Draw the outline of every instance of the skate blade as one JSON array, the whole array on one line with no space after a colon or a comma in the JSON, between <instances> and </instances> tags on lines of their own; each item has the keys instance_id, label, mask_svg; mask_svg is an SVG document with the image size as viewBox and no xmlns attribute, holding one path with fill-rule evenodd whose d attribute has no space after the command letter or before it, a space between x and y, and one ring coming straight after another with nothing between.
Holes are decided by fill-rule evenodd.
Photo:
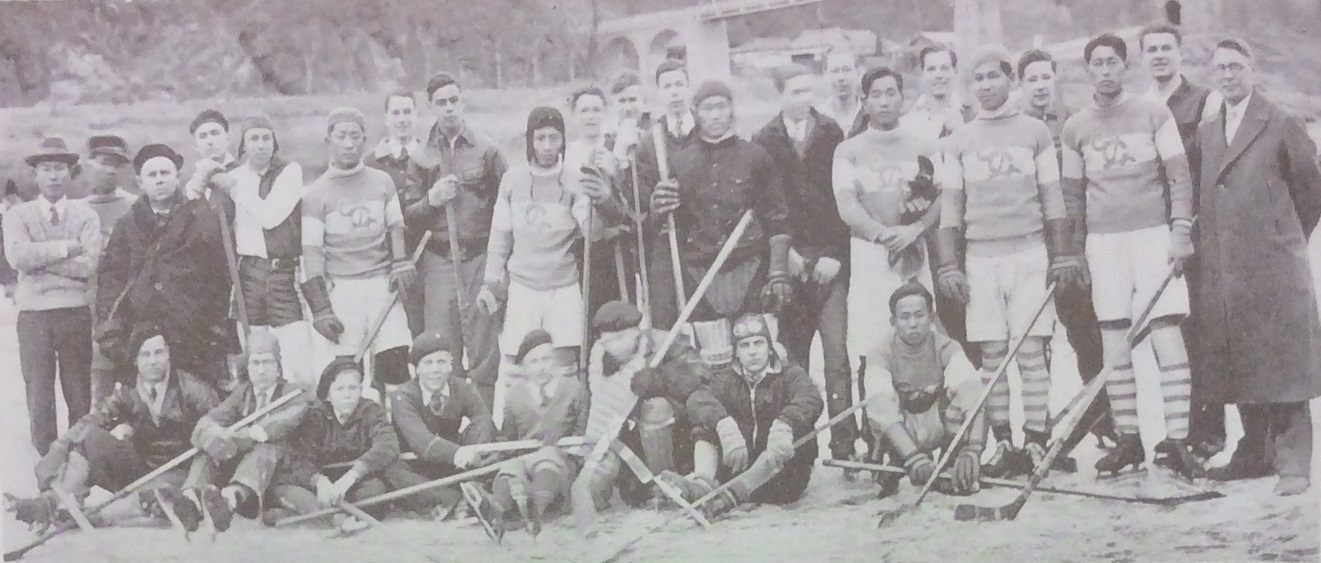
<instances>
[{"instance_id":1,"label":"skate blade","mask_svg":"<svg viewBox=\"0 0 1321 563\"><path fill-rule=\"evenodd\" d=\"M1107 472L1098 472L1096 480L1111 483L1120 483L1145 478L1148 473L1147 467L1135 468L1130 468Z\"/></svg>"}]
</instances>

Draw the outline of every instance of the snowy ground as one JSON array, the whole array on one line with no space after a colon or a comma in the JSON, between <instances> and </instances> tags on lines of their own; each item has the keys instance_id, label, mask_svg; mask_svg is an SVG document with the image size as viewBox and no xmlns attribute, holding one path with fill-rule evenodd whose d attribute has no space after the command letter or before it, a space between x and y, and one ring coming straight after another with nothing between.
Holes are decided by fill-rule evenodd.
<instances>
[{"instance_id":1,"label":"snowy ground","mask_svg":"<svg viewBox=\"0 0 1321 563\"><path fill-rule=\"evenodd\" d=\"M842 504L874 489L868 481L845 482L837 469L819 468L804 498L792 506L741 509L703 534L681 518L670 512L612 510L602 514L604 533L591 543L580 540L567 517L551 523L536 544L520 532L511 532L503 547L493 547L472 520L439 524L421 521L389 520L389 535L373 530L348 539L329 539L324 529L270 530L242 520L218 542L198 537L190 544L168 529L148 527L120 528L66 534L31 552L25 561L268 561L421 561L428 555L442 561L585 561L598 559L657 525L660 530L639 541L621 559L628 561L714 561L735 559L789 561L1050 561L1091 559L1125 561L1256 561L1321 559L1321 463L1314 463L1311 493L1285 500L1272 494L1273 478L1219 485L1226 497L1168 509L1037 493L1014 522L983 524L954 522L953 506L966 500L930 495L921 509L883 529L877 529L875 513L911 499L913 488L904 487L896 498ZM22 496L35 492L31 470L37 457L28 440L26 409L18 362L12 303L0 299L0 461L0 490ZM1059 409L1081 386L1066 341L1057 335L1052 406ZM1155 384L1140 386L1144 438L1149 449L1161 438L1160 405ZM1089 469L1078 475L1052 476L1047 484L1093 488L1108 486L1124 494L1123 484L1098 485ZM23 545L33 537L7 514L0 529L6 550ZM971 499L984 506L1004 504L1014 497L1011 491L991 488ZM1089 468L1098 454L1089 440L1077 452L1081 467ZM1138 370L1153 368L1149 347L1138 348ZM1230 409L1230 444L1241 434L1236 413ZM1321 245L1312 244L1312 264L1321 266ZM1313 418L1321 428L1321 401L1313 401ZM1212 462L1224 463L1229 451Z\"/></svg>"}]
</instances>

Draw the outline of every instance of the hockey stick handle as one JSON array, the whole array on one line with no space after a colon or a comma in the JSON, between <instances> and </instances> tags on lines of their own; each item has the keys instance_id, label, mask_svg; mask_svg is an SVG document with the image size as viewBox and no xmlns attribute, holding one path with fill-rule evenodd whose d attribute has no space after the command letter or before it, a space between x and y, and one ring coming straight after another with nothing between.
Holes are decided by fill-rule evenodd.
<instances>
[{"instance_id":1,"label":"hockey stick handle","mask_svg":"<svg viewBox=\"0 0 1321 563\"><path fill-rule=\"evenodd\" d=\"M668 232L668 241L678 306L683 307L685 306L687 296L681 266L681 258L679 253L677 228L672 211L666 218L666 228ZM670 180L670 174L665 136L663 130L663 123L658 122L651 129L657 164L660 180Z\"/></svg>"},{"instance_id":2,"label":"hockey stick handle","mask_svg":"<svg viewBox=\"0 0 1321 563\"><path fill-rule=\"evenodd\" d=\"M1068 417L1060 422L1066 435L1070 434L1081 421L1086 410L1101 392L1113 371L1114 365L1106 365L1098 375L1082 389L1075 398L1078 406L1068 413ZM1018 511L1046 476L1055 460L1063 450L1066 440L1056 440L1050 447L1041 463L1037 465L1023 490L1015 500L1007 506L1010 519L1016 516ZM1131 346L1133 331L1139 327L1145 325L1160 298L1176 275L1176 269L1170 268L1159 286L1142 312L1135 321L1129 334Z\"/></svg>"},{"instance_id":3,"label":"hockey stick handle","mask_svg":"<svg viewBox=\"0 0 1321 563\"><path fill-rule=\"evenodd\" d=\"M1046 289L1045 297L1037 308L1030 322L1021 334L1017 335L1009 354L1005 356L994 374L984 386L983 390L971 412L967 413L957 432L949 443L950 447L945 448L935 466L937 469L926 482L913 502L913 506L919 505L934 485L940 473L939 468L944 467L973 423L977 419L994 388L1005 375L1010 364L1030 335L1031 331L1053 299L1058 284L1052 281Z\"/></svg>"},{"instance_id":4,"label":"hockey stick handle","mask_svg":"<svg viewBox=\"0 0 1321 563\"><path fill-rule=\"evenodd\" d=\"M367 337L363 342L354 357L354 362L361 362L363 358L371 347L375 339L389 316L390 312L401 297L400 292L392 290L389 302L377 319ZM435 232L428 230L424 234L410 258L410 263L416 267L427 245L433 236ZM454 267L457 276L459 266L455 263Z\"/></svg>"},{"instance_id":5,"label":"hockey stick handle","mask_svg":"<svg viewBox=\"0 0 1321 563\"><path fill-rule=\"evenodd\" d=\"M638 166L635 148L630 150L629 154L633 196L633 210L635 221L634 227L636 232L637 256L639 264L640 286L637 300L639 304L648 304L643 310L644 315L650 318L649 303L649 298L644 298L644 294L649 291L648 270L645 248L645 234L641 208Z\"/></svg>"},{"instance_id":6,"label":"hockey stick handle","mask_svg":"<svg viewBox=\"0 0 1321 563\"><path fill-rule=\"evenodd\" d=\"M362 500L354 503L356 507L362 508L388 502L413 495L420 492L461 482L496 472L507 464L527 457L532 454L526 454L514 458L468 470L446 477L410 486ZM275 522L275 528L304 522L335 514L341 511L341 507L335 506L300 515L288 517Z\"/></svg>"}]
</instances>

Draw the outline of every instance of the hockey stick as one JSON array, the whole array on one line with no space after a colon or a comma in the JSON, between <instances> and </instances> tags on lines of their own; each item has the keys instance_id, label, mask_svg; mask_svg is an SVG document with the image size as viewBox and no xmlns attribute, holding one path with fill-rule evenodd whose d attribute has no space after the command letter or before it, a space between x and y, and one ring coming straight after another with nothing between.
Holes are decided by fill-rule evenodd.
<instances>
[{"instance_id":1,"label":"hockey stick","mask_svg":"<svg viewBox=\"0 0 1321 563\"><path fill-rule=\"evenodd\" d=\"M527 458L530 454L524 455L468 470L442 478L402 488L356 502L354 506L362 508L388 502L413 495L419 492L462 482L493 473L512 461ZM318 510L305 514L284 518L275 522L274 527L280 527L300 523L332 515L343 511L341 507L336 506Z\"/></svg>"},{"instance_id":2,"label":"hockey stick","mask_svg":"<svg viewBox=\"0 0 1321 563\"><path fill-rule=\"evenodd\" d=\"M354 362L361 362L372 345L387 319L394 306L399 302L402 294L392 289L390 302L383 308L382 312L372 326L367 338L363 342L354 357ZM427 245L435 232L428 230L419 242L409 262L415 267Z\"/></svg>"},{"instance_id":3,"label":"hockey stick","mask_svg":"<svg viewBox=\"0 0 1321 563\"><path fill-rule=\"evenodd\" d=\"M863 408L872 399L880 396L880 392L874 392L865 398L838 413L825 422L815 427L811 432L796 440L791 449L795 450L813 439L819 434L832 427ZM630 550L636 544L670 522L675 515L671 515L625 543L610 555L601 561L608 563L616 561ZM728 490L732 485L732 480L726 482L692 503L693 508L699 507L704 503Z\"/></svg>"},{"instance_id":4,"label":"hockey stick","mask_svg":"<svg viewBox=\"0 0 1321 563\"><path fill-rule=\"evenodd\" d=\"M1044 459L1034 470L1026 486L1016 499L1005 505L997 507L983 507L971 504L961 504L955 507L955 520L999 521L1015 519L1030 496L1049 472L1052 465L1063 449L1065 440L1056 440L1048 450ZM1086 409L1096 398L1103 389L1113 370L1113 366L1108 365L1077 394L1078 407L1069 413L1069 417L1057 424L1057 428L1064 428L1063 434L1068 435L1079 424ZM1142 312L1134 321L1128 335L1130 342L1146 323L1160 298L1176 274L1175 268L1170 268L1159 286Z\"/></svg>"},{"instance_id":5,"label":"hockey stick","mask_svg":"<svg viewBox=\"0 0 1321 563\"><path fill-rule=\"evenodd\" d=\"M1103 500L1110 500L1166 507L1176 506L1185 503L1222 498L1224 494L1217 491L1204 491L1171 497L1157 498L1134 497L1056 487L1039 486L1038 490L1054 494L1078 496ZM900 467L843 460L826 459L821 461L824 466L850 470L859 470L900 475L906 475L907 471ZM1028 483L1007 479L1001 479L982 476L980 480L980 484L1000 487L1022 489L1026 487ZM947 481L951 478L942 475L940 479Z\"/></svg>"},{"instance_id":6,"label":"hockey stick","mask_svg":"<svg viewBox=\"0 0 1321 563\"><path fill-rule=\"evenodd\" d=\"M677 298L676 304L680 309L685 306L687 295L684 284L680 254L678 244L678 234L673 212L666 215L666 227L668 231L668 241L671 258L674 281ZM663 130L663 122L659 122L651 128L659 175L662 181L670 179L669 168L667 157L667 147Z\"/></svg>"},{"instance_id":7,"label":"hockey stick","mask_svg":"<svg viewBox=\"0 0 1321 563\"><path fill-rule=\"evenodd\" d=\"M593 240L594 206L587 209L587 228L583 236L584 241L582 263L583 261L581 290L582 344L579 348L579 368L581 380L585 383L589 348L586 344L590 341L592 273L592 264Z\"/></svg>"},{"instance_id":8,"label":"hockey stick","mask_svg":"<svg viewBox=\"0 0 1321 563\"><path fill-rule=\"evenodd\" d=\"M646 305L641 308L645 317L650 318L648 270L645 248L645 237L643 217L641 210L639 180L637 166L636 149L632 149L629 156L631 173L633 185L633 207L636 239L637 239L637 254L639 265L639 283L637 301L639 305Z\"/></svg>"},{"instance_id":9,"label":"hockey stick","mask_svg":"<svg viewBox=\"0 0 1321 563\"><path fill-rule=\"evenodd\" d=\"M391 542L397 547L409 545L411 543L394 533L379 520L356 506L346 501L342 501L337 505L343 510L354 517L366 523L372 528L382 533ZM431 556L420 549L409 549L414 553L421 556L434 563L441 563L441 560Z\"/></svg>"},{"instance_id":10,"label":"hockey stick","mask_svg":"<svg viewBox=\"0 0 1321 563\"><path fill-rule=\"evenodd\" d=\"M200 452L199 448L193 447L115 492L108 498L86 509L84 514L95 514L112 503L124 498L169 471L188 461ZM297 388L289 393L269 403L264 407L241 419L227 428L230 433L250 425L262 417L295 398L302 390ZM14 561L21 558L29 551L65 531L76 528L75 524L67 527L61 527L48 531L24 547L4 553L4 561Z\"/></svg>"},{"instance_id":11,"label":"hockey stick","mask_svg":"<svg viewBox=\"0 0 1321 563\"><path fill-rule=\"evenodd\" d=\"M654 483L663 494L678 506L688 516L705 529L709 528L712 523L690 503L686 500L673 484L657 478L641 459L632 450L622 443L617 443L612 449L629 469L632 470L642 484Z\"/></svg>"},{"instance_id":12,"label":"hockey stick","mask_svg":"<svg viewBox=\"0 0 1321 563\"><path fill-rule=\"evenodd\" d=\"M941 470L948 462L974 421L978 419L985 404L997 384L1005 375L1011 362L1029 337L1031 330L1039 320L1043 312L1052 301L1058 284L1052 281L1046 289L1046 296L1037 308L1030 322L1021 334L1017 336L1009 353L1002 361L994 374L986 384L973 409L965 415L964 420L935 465L935 470L920 490L915 499L890 511L883 511L879 516L878 527L884 527L906 513L915 509L920 505L939 477Z\"/></svg>"}]
</instances>

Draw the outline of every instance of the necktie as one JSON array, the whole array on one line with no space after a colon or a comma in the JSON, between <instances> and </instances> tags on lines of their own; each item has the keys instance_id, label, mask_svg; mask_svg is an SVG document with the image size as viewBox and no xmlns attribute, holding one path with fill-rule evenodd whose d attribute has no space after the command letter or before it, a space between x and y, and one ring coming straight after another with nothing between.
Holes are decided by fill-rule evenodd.
<instances>
[{"instance_id":1,"label":"necktie","mask_svg":"<svg viewBox=\"0 0 1321 563\"><path fill-rule=\"evenodd\" d=\"M52 204L50 215L50 223L53 225L59 225L60 221L58 210L59 209Z\"/></svg>"},{"instance_id":2,"label":"necktie","mask_svg":"<svg viewBox=\"0 0 1321 563\"><path fill-rule=\"evenodd\" d=\"M552 384L548 382L539 386L540 404L544 407L549 403L553 396L551 392Z\"/></svg>"},{"instance_id":3,"label":"necktie","mask_svg":"<svg viewBox=\"0 0 1321 563\"><path fill-rule=\"evenodd\" d=\"M428 405L433 414L439 416L443 410L445 399L444 395L440 393L433 393L430 398Z\"/></svg>"},{"instance_id":4,"label":"necktie","mask_svg":"<svg viewBox=\"0 0 1321 563\"><path fill-rule=\"evenodd\" d=\"M408 157L408 151L406 146L401 146L399 155L398 160L402 162L407 161Z\"/></svg>"}]
</instances>

